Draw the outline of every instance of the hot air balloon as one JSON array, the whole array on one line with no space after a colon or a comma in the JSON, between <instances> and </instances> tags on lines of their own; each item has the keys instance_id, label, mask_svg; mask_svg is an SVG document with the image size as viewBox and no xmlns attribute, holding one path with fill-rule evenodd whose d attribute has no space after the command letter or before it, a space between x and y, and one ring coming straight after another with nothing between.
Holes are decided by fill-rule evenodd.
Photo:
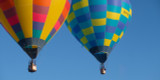
<instances>
[{"instance_id":1,"label":"hot air balloon","mask_svg":"<svg viewBox=\"0 0 160 80\"><path fill-rule=\"evenodd\" d=\"M29 66L29 72L34 72L38 69L37 68L34 62L38 54L43 47L55 34L58 31L68 15L71 3L71 0L0 0L0 23L2 23L5 29L22 48L29 56L32 59Z\"/></svg>"},{"instance_id":2,"label":"hot air balloon","mask_svg":"<svg viewBox=\"0 0 160 80\"><path fill-rule=\"evenodd\" d=\"M104 64L108 57L111 52L116 45L122 37L125 32L132 15L131 5L129 1L130 0L73 0L71 6L70 12L66 22L67 26L70 31L81 44L98 60L101 64L101 70L100 68L101 74L105 74L106 73L105 69Z\"/></svg>"}]
</instances>

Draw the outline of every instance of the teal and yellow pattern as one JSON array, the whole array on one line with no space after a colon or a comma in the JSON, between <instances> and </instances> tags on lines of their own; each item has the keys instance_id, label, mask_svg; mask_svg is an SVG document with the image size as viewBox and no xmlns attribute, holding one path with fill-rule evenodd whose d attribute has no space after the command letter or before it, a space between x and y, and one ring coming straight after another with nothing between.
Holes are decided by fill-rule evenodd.
<instances>
[{"instance_id":1,"label":"teal and yellow pattern","mask_svg":"<svg viewBox=\"0 0 160 80\"><path fill-rule=\"evenodd\" d=\"M70 8L71 4L71 0L0 0L0 22L6 30L14 39L32 59L36 58L38 53L41 49L55 34L60 28L61 26L64 22L68 15Z\"/></svg>"},{"instance_id":2,"label":"teal and yellow pattern","mask_svg":"<svg viewBox=\"0 0 160 80\"><path fill-rule=\"evenodd\" d=\"M80 43L84 45L85 48L89 51L96 57L99 62L103 63L106 61L107 57L122 37L125 32L132 15L132 11L130 2L128 1L130 0L73 0L72 3L70 12L66 23L68 26L68 28L70 31L76 38Z\"/></svg>"}]
</instances>

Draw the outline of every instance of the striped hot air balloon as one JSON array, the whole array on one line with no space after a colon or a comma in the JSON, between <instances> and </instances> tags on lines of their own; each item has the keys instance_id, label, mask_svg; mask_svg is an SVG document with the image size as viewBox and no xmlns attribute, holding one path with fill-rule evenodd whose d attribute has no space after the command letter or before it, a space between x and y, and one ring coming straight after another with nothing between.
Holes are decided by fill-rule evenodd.
<instances>
[{"instance_id":1,"label":"striped hot air balloon","mask_svg":"<svg viewBox=\"0 0 160 80\"><path fill-rule=\"evenodd\" d=\"M23 49L30 57L30 58L35 59L37 56L39 52L43 47L55 34L60 28L61 26L64 22L69 12L70 7L71 3L71 0L0 0L0 22L6 30L14 39Z\"/></svg>"},{"instance_id":2,"label":"striped hot air balloon","mask_svg":"<svg viewBox=\"0 0 160 80\"><path fill-rule=\"evenodd\" d=\"M130 0L73 0L70 12L66 22L70 31L81 44L84 45L85 48L101 63L102 63L101 73L103 74L105 70L103 63L107 60L107 58L113 49L122 37L131 18L132 14L131 5L129 1Z\"/></svg>"}]
</instances>

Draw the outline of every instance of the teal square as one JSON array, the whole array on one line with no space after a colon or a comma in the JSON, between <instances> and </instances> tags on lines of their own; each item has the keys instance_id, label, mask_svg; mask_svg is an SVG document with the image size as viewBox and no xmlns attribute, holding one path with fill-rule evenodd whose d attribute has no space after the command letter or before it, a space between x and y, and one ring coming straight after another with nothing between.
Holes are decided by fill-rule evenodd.
<instances>
[{"instance_id":1,"label":"teal square","mask_svg":"<svg viewBox=\"0 0 160 80\"><path fill-rule=\"evenodd\" d=\"M91 5L102 5L107 4L107 0L90 0L89 3Z\"/></svg>"},{"instance_id":2,"label":"teal square","mask_svg":"<svg viewBox=\"0 0 160 80\"><path fill-rule=\"evenodd\" d=\"M73 29L78 23L79 22L75 19L74 19L69 23L71 28Z\"/></svg>"},{"instance_id":3,"label":"teal square","mask_svg":"<svg viewBox=\"0 0 160 80\"><path fill-rule=\"evenodd\" d=\"M47 42L53 37L49 34L46 40L45 41Z\"/></svg>"},{"instance_id":4,"label":"teal square","mask_svg":"<svg viewBox=\"0 0 160 80\"><path fill-rule=\"evenodd\" d=\"M115 35L116 33L119 37L121 34L122 30L118 28L117 28L115 32Z\"/></svg>"},{"instance_id":5,"label":"teal square","mask_svg":"<svg viewBox=\"0 0 160 80\"><path fill-rule=\"evenodd\" d=\"M105 31L106 27L107 26L94 26L93 29L94 27L94 32L97 33L105 32L106 30Z\"/></svg>"},{"instance_id":6,"label":"teal square","mask_svg":"<svg viewBox=\"0 0 160 80\"><path fill-rule=\"evenodd\" d=\"M20 41L21 40L25 38L23 32L21 31L17 32L16 34Z\"/></svg>"},{"instance_id":7,"label":"teal square","mask_svg":"<svg viewBox=\"0 0 160 80\"><path fill-rule=\"evenodd\" d=\"M97 46L104 46L104 39L98 39L97 42Z\"/></svg>"},{"instance_id":8,"label":"teal square","mask_svg":"<svg viewBox=\"0 0 160 80\"><path fill-rule=\"evenodd\" d=\"M87 20L87 21L79 23L79 26L82 28L80 29L85 29L91 27L92 25L92 24L91 20Z\"/></svg>"},{"instance_id":9,"label":"teal square","mask_svg":"<svg viewBox=\"0 0 160 80\"><path fill-rule=\"evenodd\" d=\"M125 2L122 2L122 7L129 11L130 11L130 5Z\"/></svg>"},{"instance_id":10,"label":"teal square","mask_svg":"<svg viewBox=\"0 0 160 80\"><path fill-rule=\"evenodd\" d=\"M110 47L112 47L116 44L115 43L114 41L111 41Z\"/></svg>"},{"instance_id":11,"label":"teal square","mask_svg":"<svg viewBox=\"0 0 160 80\"><path fill-rule=\"evenodd\" d=\"M123 30L123 32L126 32L127 26L125 26Z\"/></svg>"},{"instance_id":12,"label":"teal square","mask_svg":"<svg viewBox=\"0 0 160 80\"><path fill-rule=\"evenodd\" d=\"M33 38L40 38L41 34L42 31L40 30L34 30L33 28Z\"/></svg>"},{"instance_id":13,"label":"teal square","mask_svg":"<svg viewBox=\"0 0 160 80\"><path fill-rule=\"evenodd\" d=\"M120 21L124 23L125 25L128 20L125 16L121 15L120 17Z\"/></svg>"},{"instance_id":14,"label":"teal square","mask_svg":"<svg viewBox=\"0 0 160 80\"><path fill-rule=\"evenodd\" d=\"M86 14L89 13L89 7L83 7L85 8L81 8L75 11L74 12L76 17L78 17Z\"/></svg>"},{"instance_id":15,"label":"teal square","mask_svg":"<svg viewBox=\"0 0 160 80\"><path fill-rule=\"evenodd\" d=\"M117 20L107 19L107 26L117 27L119 21Z\"/></svg>"},{"instance_id":16,"label":"teal square","mask_svg":"<svg viewBox=\"0 0 160 80\"><path fill-rule=\"evenodd\" d=\"M92 12L91 15L92 19L97 19L106 18L106 11L101 11L103 12Z\"/></svg>"},{"instance_id":17,"label":"teal square","mask_svg":"<svg viewBox=\"0 0 160 80\"><path fill-rule=\"evenodd\" d=\"M89 49L93 48L92 47L89 43L86 43L85 46Z\"/></svg>"},{"instance_id":18,"label":"teal square","mask_svg":"<svg viewBox=\"0 0 160 80\"><path fill-rule=\"evenodd\" d=\"M70 7L70 9L69 14L73 12L73 7Z\"/></svg>"},{"instance_id":19,"label":"teal square","mask_svg":"<svg viewBox=\"0 0 160 80\"><path fill-rule=\"evenodd\" d=\"M132 16L130 15L129 14L129 19L128 20L130 21Z\"/></svg>"},{"instance_id":20,"label":"teal square","mask_svg":"<svg viewBox=\"0 0 160 80\"><path fill-rule=\"evenodd\" d=\"M121 13L121 7L112 5L108 5L107 7L107 11L118 13Z\"/></svg>"},{"instance_id":21,"label":"teal square","mask_svg":"<svg viewBox=\"0 0 160 80\"><path fill-rule=\"evenodd\" d=\"M95 34L89 34L91 35L87 35L86 37L88 41L91 41L96 40Z\"/></svg>"},{"instance_id":22,"label":"teal square","mask_svg":"<svg viewBox=\"0 0 160 80\"><path fill-rule=\"evenodd\" d=\"M80 39L85 36L84 35L82 32L82 31L80 31L76 34L73 35L78 36L76 37Z\"/></svg>"},{"instance_id":23,"label":"teal square","mask_svg":"<svg viewBox=\"0 0 160 80\"><path fill-rule=\"evenodd\" d=\"M116 44L119 43L120 39L119 37L116 43Z\"/></svg>"},{"instance_id":24,"label":"teal square","mask_svg":"<svg viewBox=\"0 0 160 80\"><path fill-rule=\"evenodd\" d=\"M72 4L74 4L81 1L82 0L72 0Z\"/></svg>"},{"instance_id":25,"label":"teal square","mask_svg":"<svg viewBox=\"0 0 160 80\"><path fill-rule=\"evenodd\" d=\"M112 38L114 34L115 33L110 33L106 32L105 35L105 39L113 40L112 39Z\"/></svg>"}]
</instances>

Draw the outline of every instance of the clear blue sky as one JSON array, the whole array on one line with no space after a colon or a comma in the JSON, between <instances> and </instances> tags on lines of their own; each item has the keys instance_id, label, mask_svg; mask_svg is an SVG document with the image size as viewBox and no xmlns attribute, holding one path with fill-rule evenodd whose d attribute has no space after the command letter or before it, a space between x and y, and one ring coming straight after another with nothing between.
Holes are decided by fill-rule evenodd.
<instances>
[{"instance_id":1,"label":"clear blue sky","mask_svg":"<svg viewBox=\"0 0 160 80\"><path fill-rule=\"evenodd\" d=\"M56 35L42 50L37 58L38 72L32 74L27 71L28 63L30 59L22 50L19 46L5 31L1 26L0 29L0 64L1 62L0 69L0 80L160 80L160 37L159 38L160 30L160 0L131 0L133 11L133 16L131 22L128 27L126 33L120 42L112 52L106 64L107 68L107 75L100 75L99 70L99 64L93 56L72 36L65 25L64 25Z\"/></svg>"}]
</instances>

